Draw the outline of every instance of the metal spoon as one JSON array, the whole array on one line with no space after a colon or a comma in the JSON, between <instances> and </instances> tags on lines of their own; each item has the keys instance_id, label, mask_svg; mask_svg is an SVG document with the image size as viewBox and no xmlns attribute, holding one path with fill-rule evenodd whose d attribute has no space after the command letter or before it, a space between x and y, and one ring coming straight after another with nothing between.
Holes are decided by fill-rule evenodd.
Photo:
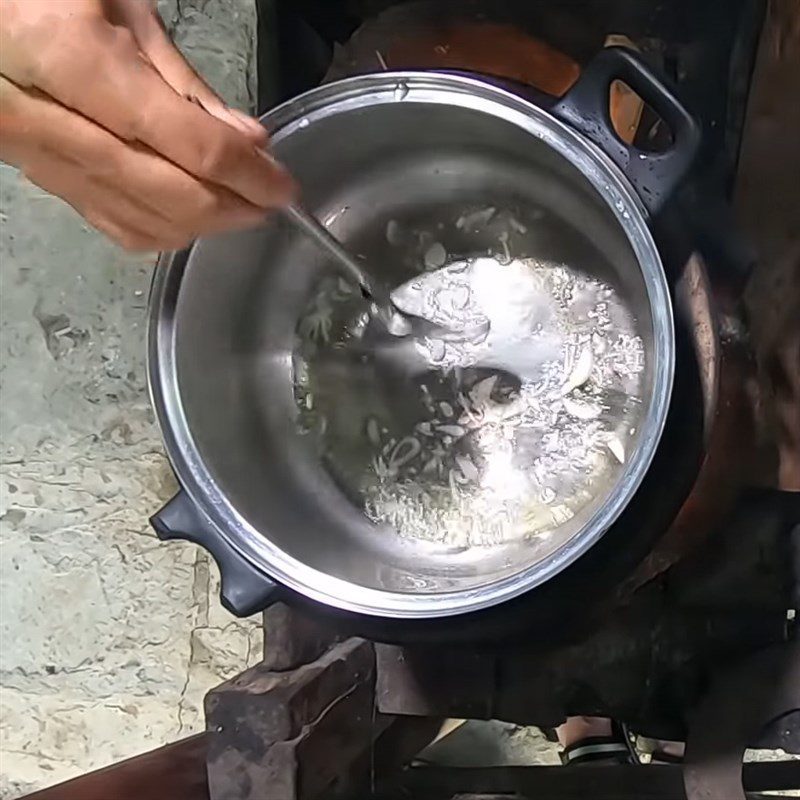
<instances>
[{"instance_id":1,"label":"metal spoon","mask_svg":"<svg viewBox=\"0 0 800 800\"><path fill-rule=\"evenodd\" d=\"M389 294L379 282L365 270L363 265L345 249L326 227L310 214L298 205L294 204L284 210L285 216L297 229L314 242L325 252L329 255L345 276L357 283L366 297L374 302L380 309L391 304Z\"/></svg>"},{"instance_id":2,"label":"metal spoon","mask_svg":"<svg viewBox=\"0 0 800 800\"><path fill-rule=\"evenodd\" d=\"M441 338L453 335L452 331L423 318L414 316L400 310L396 307L387 288L366 269L363 264L350 254L325 226L300 206L293 204L284 210L285 217L297 230L314 242L327 254L344 275L358 284L366 298L375 304L377 311L371 318L378 321L385 330L393 336L405 336Z\"/></svg>"}]
</instances>

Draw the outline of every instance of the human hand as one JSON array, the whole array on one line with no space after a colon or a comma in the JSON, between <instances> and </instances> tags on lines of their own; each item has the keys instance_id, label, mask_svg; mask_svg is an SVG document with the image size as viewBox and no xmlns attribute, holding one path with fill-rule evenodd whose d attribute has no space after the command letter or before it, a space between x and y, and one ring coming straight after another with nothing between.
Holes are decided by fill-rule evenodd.
<instances>
[{"instance_id":1,"label":"human hand","mask_svg":"<svg viewBox=\"0 0 800 800\"><path fill-rule=\"evenodd\" d=\"M67 201L91 224L130 250L180 249L197 236L258 225L267 210L290 203L295 187L289 174L266 153L267 135L260 123L226 106L193 70L170 41L151 0L0 0L0 158L20 168L33 183Z\"/></svg>"}]
</instances>

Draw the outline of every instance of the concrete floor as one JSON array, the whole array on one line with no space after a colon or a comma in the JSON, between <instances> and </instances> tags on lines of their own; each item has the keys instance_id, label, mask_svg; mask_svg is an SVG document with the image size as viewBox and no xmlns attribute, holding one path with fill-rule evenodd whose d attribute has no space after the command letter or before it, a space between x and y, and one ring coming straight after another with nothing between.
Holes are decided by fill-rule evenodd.
<instances>
[{"instance_id":1,"label":"concrete floor","mask_svg":"<svg viewBox=\"0 0 800 800\"><path fill-rule=\"evenodd\" d=\"M126 255L88 228L67 206L20 179L12 168L0 165L0 521L0 718L0 798L10 798L154 747L202 728L202 698L207 689L259 658L262 645L258 620L237 621L219 607L216 567L194 546L157 543L146 522L175 489L149 406L144 371L144 335L147 293L155 256ZM246 109L253 105L254 0L173 0L159 4L173 37L230 104Z\"/></svg>"}]
</instances>

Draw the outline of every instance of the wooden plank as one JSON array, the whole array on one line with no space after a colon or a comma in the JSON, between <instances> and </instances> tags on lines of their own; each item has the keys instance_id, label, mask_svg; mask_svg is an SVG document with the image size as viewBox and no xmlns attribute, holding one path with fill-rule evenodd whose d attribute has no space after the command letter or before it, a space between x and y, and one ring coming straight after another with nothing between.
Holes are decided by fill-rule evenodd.
<instances>
[{"instance_id":1,"label":"wooden plank","mask_svg":"<svg viewBox=\"0 0 800 800\"><path fill-rule=\"evenodd\" d=\"M182 740L27 796L24 800L209 800L205 764L207 745L207 734L202 734Z\"/></svg>"}]
</instances>

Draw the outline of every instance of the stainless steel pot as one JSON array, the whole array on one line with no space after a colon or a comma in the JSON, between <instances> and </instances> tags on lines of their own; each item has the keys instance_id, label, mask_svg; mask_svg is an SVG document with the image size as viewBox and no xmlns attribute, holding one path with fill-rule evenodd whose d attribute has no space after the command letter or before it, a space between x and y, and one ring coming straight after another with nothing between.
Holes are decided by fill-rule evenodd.
<instances>
[{"instance_id":1,"label":"stainless steel pot","mask_svg":"<svg viewBox=\"0 0 800 800\"><path fill-rule=\"evenodd\" d=\"M580 263L589 272L600 270L635 310L646 353L644 408L634 445L614 486L586 519L560 530L542 547L523 541L489 546L459 555L395 536L380 535L304 445L294 425L291 355L297 320L324 267L316 251L275 218L258 230L197 241L188 252L164 255L156 272L151 301L149 372L153 401L172 463L184 491L152 520L161 537L195 540L209 549L221 566L224 603L237 614L249 614L269 603L279 585L331 606L357 613L407 619L441 617L483 609L521 595L559 573L596 543L630 501L648 468L662 432L671 393L674 362L674 337L669 288L648 224L688 168L697 145L697 128L676 99L639 61L624 51L606 50L585 70L579 83L559 102L528 98L473 76L418 72L372 74L322 86L272 111L262 120L271 132L274 151L304 186L304 203L352 247L377 262L382 256L387 220L410 213L435 214L488 202L548 207L557 223L528 244L532 255ZM612 133L607 108L608 87L613 79L622 78L659 112L673 130L674 144L665 154L647 154L626 146Z\"/></svg>"}]
</instances>

